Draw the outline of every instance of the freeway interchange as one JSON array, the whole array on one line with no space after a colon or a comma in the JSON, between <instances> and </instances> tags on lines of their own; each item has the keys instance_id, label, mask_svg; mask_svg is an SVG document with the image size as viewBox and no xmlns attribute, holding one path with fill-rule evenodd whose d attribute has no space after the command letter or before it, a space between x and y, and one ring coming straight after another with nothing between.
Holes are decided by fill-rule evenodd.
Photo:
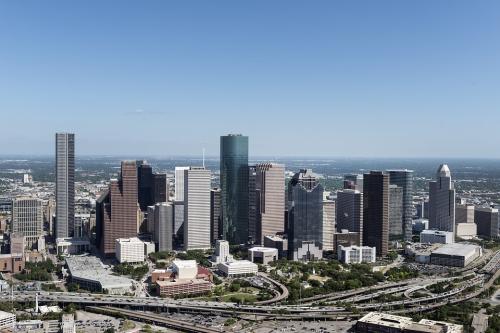
<instances>
[{"instance_id":1,"label":"freeway interchange","mask_svg":"<svg viewBox=\"0 0 500 333\"><path fill-rule=\"evenodd\" d=\"M303 304L295 305L278 304L287 298L288 292L284 286L262 274L262 278L266 279L280 289L272 300L255 304L240 305L235 303L206 301L191 299L176 300L172 299L155 297L136 297L100 294L60 292L15 291L11 293L5 292L0 294L0 301L14 300L20 302L34 302L38 294L38 301L42 303L54 303L67 304L72 303L90 307L109 306L132 309L151 310L157 310L164 312L174 311L178 312L216 314L235 316L259 315L265 317L296 319L334 317L358 317L361 312L377 310L383 310L395 313L401 312L405 313L427 311L448 303L457 303L476 297L484 291L491 287L496 279L500 277L500 272L497 268L500 262L500 255L495 255L482 269L480 274L470 271L460 277L440 278L431 277L408 280L403 282L383 283L374 287L357 289L352 291L324 295L302 300ZM445 292L412 298L412 293L418 291L438 282L454 280L453 288ZM387 302L376 301L378 297L395 293L404 295L404 299Z\"/></svg>"}]
</instances>

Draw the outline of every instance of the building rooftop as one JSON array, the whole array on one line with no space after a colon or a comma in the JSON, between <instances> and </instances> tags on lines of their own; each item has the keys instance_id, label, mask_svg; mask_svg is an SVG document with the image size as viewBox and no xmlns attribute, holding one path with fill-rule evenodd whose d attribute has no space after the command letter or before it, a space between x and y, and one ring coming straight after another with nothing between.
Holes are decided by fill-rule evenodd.
<instances>
[{"instance_id":1,"label":"building rooftop","mask_svg":"<svg viewBox=\"0 0 500 333\"><path fill-rule=\"evenodd\" d=\"M197 264L196 260L174 260L172 263L172 265L178 268L197 268Z\"/></svg>"},{"instance_id":2,"label":"building rooftop","mask_svg":"<svg viewBox=\"0 0 500 333\"><path fill-rule=\"evenodd\" d=\"M235 261L223 263L221 264L224 265L228 267L236 268L241 267L255 266L257 265L251 262L252 261L244 260L237 260L239 261Z\"/></svg>"},{"instance_id":3,"label":"building rooftop","mask_svg":"<svg viewBox=\"0 0 500 333\"><path fill-rule=\"evenodd\" d=\"M254 247L250 249L249 250L249 251L254 252L264 252L273 253L277 251L278 250L274 248L264 247Z\"/></svg>"},{"instance_id":4,"label":"building rooftop","mask_svg":"<svg viewBox=\"0 0 500 333\"><path fill-rule=\"evenodd\" d=\"M116 239L116 242L121 244L122 243L131 243L144 244L144 242L140 240L140 239L136 237L131 237L133 238L124 238Z\"/></svg>"},{"instance_id":5,"label":"building rooftop","mask_svg":"<svg viewBox=\"0 0 500 333\"><path fill-rule=\"evenodd\" d=\"M90 256L84 256L82 257L76 256L66 258L66 263L72 277L83 280L100 283L103 289L128 288L132 286L132 280L124 277L112 275L109 271L105 269L100 259Z\"/></svg>"},{"instance_id":6,"label":"building rooftop","mask_svg":"<svg viewBox=\"0 0 500 333\"><path fill-rule=\"evenodd\" d=\"M371 312L360 319L359 322L366 323L388 327L403 331L419 332L424 333L463 333L463 326L444 322L440 322L424 319L420 320L418 323L414 322L411 318L376 312Z\"/></svg>"},{"instance_id":7,"label":"building rooftop","mask_svg":"<svg viewBox=\"0 0 500 333\"><path fill-rule=\"evenodd\" d=\"M451 255L460 256L467 256L471 254L471 252L472 252L476 251L479 246L470 244L454 243L452 244L446 244L433 251L433 254Z\"/></svg>"},{"instance_id":8,"label":"building rooftop","mask_svg":"<svg viewBox=\"0 0 500 333\"><path fill-rule=\"evenodd\" d=\"M11 317L16 315L14 314L9 312L1 311L0 312L0 320L6 319Z\"/></svg>"}]
</instances>

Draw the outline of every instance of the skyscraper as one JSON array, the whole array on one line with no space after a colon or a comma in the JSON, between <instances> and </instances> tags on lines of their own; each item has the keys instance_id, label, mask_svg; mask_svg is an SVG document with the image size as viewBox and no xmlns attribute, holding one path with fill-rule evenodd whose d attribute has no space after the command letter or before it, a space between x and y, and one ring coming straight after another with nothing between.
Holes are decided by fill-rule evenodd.
<instances>
[{"instance_id":1,"label":"skyscraper","mask_svg":"<svg viewBox=\"0 0 500 333\"><path fill-rule=\"evenodd\" d=\"M399 240L403 238L403 188L396 185L390 185L389 188L389 236L391 240Z\"/></svg>"},{"instance_id":2,"label":"skyscraper","mask_svg":"<svg viewBox=\"0 0 500 333\"><path fill-rule=\"evenodd\" d=\"M254 240L256 244L263 245L265 236L273 236L279 233L283 233L285 229L284 215L285 207L285 169L284 165L272 163L263 163L250 168L254 174L253 178L251 170L249 184L250 194L249 193L250 211L250 226L255 225L249 229L255 231L255 236ZM252 212L255 207L255 212Z\"/></svg>"},{"instance_id":3,"label":"skyscraper","mask_svg":"<svg viewBox=\"0 0 500 333\"><path fill-rule=\"evenodd\" d=\"M363 217L363 245L372 247L376 247L377 256L385 256L388 251L389 225L389 175L380 171L372 171L364 176L363 191L363 206L364 210Z\"/></svg>"},{"instance_id":4,"label":"skyscraper","mask_svg":"<svg viewBox=\"0 0 500 333\"><path fill-rule=\"evenodd\" d=\"M75 181L75 161L74 134L66 133L56 133L56 160L55 164L56 186L56 219L55 238L65 238L73 236L74 220L74 205L75 189L74 185Z\"/></svg>"},{"instance_id":5,"label":"skyscraper","mask_svg":"<svg viewBox=\"0 0 500 333\"><path fill-rule=\"evenodd\" d=\"M190 168L188 167L175 167L175 201L184 201L184 171Z\"/></svg>"},{"instance_id":6,"label":"skyscraper","mask_svg":"<svg viewBox=\"0 0 500 333\"><path fill-rule=\"evenodd\" d=\"M43 235L43 208L42 210L43 203L41 199L28 197L17 197L12 202L12 219L11 226L13 234L19 234L25 237L25 246L30 249L37 244L39 237Z\"/></svg>"},{"instance_id":7,"label":"skyscraper","mask_svg":"<svg viewBox=\"0 0 500 333\"><path fill-rule=\"evenodd\" d=\"M211 180L211 172L203 167L191 167L184 171L184 250L201 249L207 249L211 247L210 224L210 202Z\"/></svg>"},{"instance_id":8,"label":"skyscraper","mask_svg":"<svg viewBox=\"0 0 500 333\"><path fill-rule=\"evenodd\" d=\"M96 218L97 228L101 233L99 237L101 252L106 256L113 256L115 252L115 240L119 238L131 238L137 236L138 208L138 200L137 167L135 161L123 161L121 164L121 173L119 179L113 179L110 181L109 190L100 197L96 206L96 210L102 210L96 213Z\"/></svg>"},{"instance_id":9,"label":"skyscraper","mask_svg":"<svg viewBox=\"0 0 500 333\"><path fill-rule=\"evenodd\" d=\"M336 228L337 232L342 232L342 230L347 230L350 232L354 232L359 233L360 244L362 244L363 239L363 193L357 190L346 189L337 192L336 211Z\"/></svg>"},{"instance_id":10,"label":"skyscraper","mask_svg":"<svg viewBox=\"0 0 500 333\"><path fill-rule=\"evenodd\" d=\"M475 216L474 218L477 225L477 235L483 238L490 239L494 239L498 240L500 237L500 216L498 208L484 207L478 207L475 211Z\"/></svg>"},{"instance_id":11,"label":"skyscraper","mask_svg":"<svg viewBox=\"0 0 500 333\"><path fill-rule=\"evenodd\" d=\"M388 171L390 178L390 184L395 185L401 188L403 192L402 203L403 214L402 215L402 231L403 239L407 241L411 241L412 237L412 228L413 206L413 171L404 169L405 170L390 170Z\"/></svg>"},{"instance_id":12,"label":"skyscraper","mask_svg":"<svg viewBox=\"0 0 500 333\"><path fill-rule=\"evenodd\" d=\"M148 206L167 201L167 181L166 174L159 174L153 173L152 168L146 161L137 161L138 169L138 200L141 211L146 212Z\"/></svg>"},{"instance_id":13,"label":"skyscraper","mask_svg":"<svg viewBox=\"0 0 500 333\"><path fill-rule=\"evenodd\" d=\"M146 211L148 206L154 205L154 201L152 196L153 194L153 176L152 167L145 161L137 161L138 167L137 173L138 175L138 200L141 211Z\"/></svg>"},{"instance_id":14,"label":"skyscraper","mask_svg":"<svg viewBox=\"0 0 500 333\"><path fill-rule=\"evenodd\" d=\"M174 208L172 203L168 202L164 202L162 203L157 203L154 207L154 240L157 245L158 251L173 251L173 228Z\"/></svg>"},{"instance_id":15,"label":"skyscraper","mask_svg":"<svg viewBox=\"0 0 500 333\"><path fill-rule=\"evenodd\" d=\"M322 232L323 238L322 242L324 251L334 251L334 242L335 222L336 214L335 201L330 199L329 197L325 195L323 201L323 223Z\"/></svg>"},{"instance_id":16,"label":"skyscraper","mask_svg":"<svg viewBox=\"0 0 500 333\"><path fill-rule=\"evenodd\" d=\"M436 175L436 181L431 181L429 184L429 229L436 229L442 231L447 231L455 233L455 193L454 186L451 179L451 173L449 168L446 164L442 164L439 168Z\"/></svg>"},{"instance_id":17,"label":"skyscraper","mask_svg":"<svg viewBox=\"0 0 500 333\"><path fill-rule=\"evenodd\" d=\"M257 196L261 194L257 192L256 188L257 178L257 172L255 166L249 166L248 169L249 173L248 184L248 200L249 204L248 209L248 233L249 241L253 244L260 244L258 240L258 219L258 212L260 200Z\"/></svg>"},{"instance_id":18,"label":"skyscraper","mask_svg":"<svg viewBox=\"0 0 500 333\"><path fill-rule=\"evenodd\" d=\"M248 190L249 186L248 167L248 137L240 134L232 134L220 137L220 174L223 229L223 233L224 239L228 240L231 244L236 244L247 243L249 236L249 194Z\"/></svg>"},{"instance_id":19,"label":"skyscraper","mask_svg":"<svg viewBox=\"0 0 500 333\"><path fill-rule=\"evenodd\" d=\"M221 192L219 188L212 188L210 196L210 213L211 221L210 219L211 231L211 244L215 244L220 238L221 222Z\"/></svg>"},{"instance_id":20,"label":"skyscraper","mask_svg":"<svg viewBox=\"0 0 500 333\"><path fill-rule=\"evenodd\" d=\"M318 181L317 176L309 169L302 169L292 177L288 184L289 216L289 238L288 242L289 246L289 256L294 258L294 253L301 247L303 242L313 242L316 247L322 248L323 234L322 236L323 222L323 187Z\"/></svg>"}]
</instances>

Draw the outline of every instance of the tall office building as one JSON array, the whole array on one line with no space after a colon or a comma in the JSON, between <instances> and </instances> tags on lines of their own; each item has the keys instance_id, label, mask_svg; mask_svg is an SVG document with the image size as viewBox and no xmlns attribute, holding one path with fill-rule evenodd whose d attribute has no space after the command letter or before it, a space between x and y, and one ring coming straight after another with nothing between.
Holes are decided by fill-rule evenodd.
<instances>
[{"instance_id":1,"label":"tall office building","mask_svg":"<svg viewBox=\"0 0 500 333\"><path fill-rule=\"evenodd\" d=\"M389 170L390 184L395 185L401 188L403 192L402 203L402 235L404 240L408 241L412 241L412 230L413 208L413 195L414 191L413 186L413 171L404 169L402 170Z\"/></svg>"},{"instance_id":2,"label":"tall office building","mask_svg":"<svg viewBox=\"0 0 500 333\"><path fill-rule=\"evenodd\" d=\"M357 190L345 189L337 192L336 211L336 232L342 232L342 230L347 230L351 232L359 233L359 244L361 245L363 241L363 193Z\"/></svg>"},{"instance_id":3,"label":"tall office building","mask_svg":"<svg viewBox=\"0 0 500 333\"><path fill-rule=\"evenodd\" d=\"M398 240L403 239L403 188L396 185L390 185L389 188L389 238L392 240Z\"/></svg>"},{"instance_id":4,"label":"tall office building","mask_svg":"<svg viewBox=\"0 0 500 333\"><path fill-rule=\"evenodd\" d=\"M123 161L121 164L121 173L119 179L113 179L110 181L109 190L98 199L96 205L96 218L97 228L100 234L99 236L101 252L106 256L113 256L115 253L115 240L121 238L129 238L136 237L138 232L138 200L137 167L135 161Z\"/></svg>"},{"instance_id":5,"label":"tall office building","mask_svg":"<svg viewBox=\"0 0 500 333\"><path fill-rule=\"evenodd\" d=\"M25 237L25 244L28 249L31 249L37 245L38 240L43 234L43 201L37 198L25 197L19 197L12 200L12 219L11 226L13 234L22 235Z\"/></svg>"},{"instance_id":6,"label":"tall office building","mask_svg":"<svg viewBox=\"0 0 500 333\"><path fill-rule=\"evenodd\" d=\"M265 163L263 164L258 164L253 168L255 169L254 192L249 194L250 202L255 199L255 243L263 245L265 236L272 236L284 232L285 190L285 169L284 165L272 163ZM251 209L253 205L250 203Z\"/></svg>"},{"instance_id":7,"label":"tall office building","mask_svg":"<svg viewBox=\"0 0 500 333\"><path fill-rule=\"evenodd\" d=\"M249 238L249 194L248 189L249 185L248 168L248 137L246 136L232 134L220 137L220 174L223 229L223 233L224 239L228 240L230 244L239 244L246 243Z\"/></svg>"},{"instance_id":8,"label":"tall office building","mask_svg":"<svg viewBox=\"0 0 500 333\"><path fill-rule=\"evenodd\" d=\"M316 247L322 249L323 236L322 232L323 226L323 187L319 182L316 175L309 169L302 169L292 177L288 184L289 230L288 229L289 237L288 241L289 247L289 256L293 258L298 249L302 247L303 242L313 242Z\"/></svg>"},{"instance_id":9,"label":"tall office building","mask_svg":"<svg viewBox=\"0 0 500 333\"><path fill-rule=\"evenodd\" d=\"M138 171L137 169L138 179L138 200L141 211L146 212L148 206L167 201L167 193L168 191L166 174L159 174L153 173L152 167L145 161L137 161Z\"/></svg>"},{"instance_id":10,"label":"tall office building","mask_svg":"<svg viewBox=\"0 0 500 333\"><path fill-rule=\"evenodd\" d=\"M175 167L175 201L184 201L184 171L190 168L188 167Z\"/></svg>"},{"instance_id":11,"label":"tall office building","mask_svg":"<svg viewBox=\"0 0 500 333\"><path fill-rule=\"evenodd\" d=\"M158 203L167 202L168 200L168 190L169 192L167 176L166 174L162 174L154 173L153 176L153 182L152 195L154 204Z\"/></svg>"},{"instance_id":12,"label":"tall office building","mask_svg":"<svg viewBox=\"0 0 500 333\"><path fill-rule=\"evenodd\" d=\"M446 164L442 164L437 171L436 180L429 183L429 228L443 231L447 231L455 233L455 193L454 186L451 179L451 173L449 168Z\"/></svg>"},{"instance_id":13,"label":"tall office building","mask_svg":"<svg viewBox=\"0 0 500 333\"><path fill-rule=\"evenodd\" d=\"M184 171L184 250L201 249L207 249L211 247L210 226L210 203L211 181L211 172L203 167L191 167Z\"/></svg>"},{"instance_id":14,"label":"tall office building","mask_svg":"<svg viewBox=\"0 0 500 333\"><path fill-rule=\"evenodd\" d=\"M475 209L475 223L477 226L477 235L482 238L489 239L494 239L498 240L500 237L500 218L499 209L495 208L486 207L486 208L479 207Z\"/></svg>"},{"instance_id":15,"label":"tall office building","mask_svg":"<svg viewBox=\"0 0 500 333\"><path fill-rule=\"evenodd\" d=\"M211 244L215 244L220 238L221 222L221 192L219 188L213 188L210 193L210 219L211 233L210 231L211 237Z\"/></svg>"},{"instance_id":16,"label":"tall office building","mask_svg":"<svg viewBox=\"0 0 500 333\"><path fill-rule=\"evenodd\" d=\"M258 212L260 200L257 196L261 193L257 193L256 186L257 171L255 166L249 166L248 169L249 174L248 181L248 200L249 204L248 209L248 239L251 244L259 244L257 233L258 233Z\"/></svg>"},{"instance_id":17,"label":"tall office building","mask_svg":"<svg viewBox=\"0 0 500 333\"><path fill-rule=\"evenodd\" d=\"M364 210L363 217L363 245L372 247L376 247L377 256L385 256L388 251L389 225L389 175L380 171L373 171L364 175L363 194L363 206Z\"/></svg>"},{"instance_id":18,"label":"tall office building","mask_svg":"<svg viewBox=\"0 0 500 333\"><path fill-rule=\"evenodd\" d=\"M174 243L176 248L178 248L182 247L184 240L184 211L185 205L184 201L174 201L174 225L173 229Z\"/></svg>"},{"instance_id":19,"label":"tall office building","mask_svg":"<svg viewBox=\"0 0 500 333\"><path fill-rule=\"evenodd\" d=\"M55 169L56 183L56 219L55 238L65 238L73 236L74 221L75 187L75 146L74 148L75 141L74 134L66 133L56 133L56 153Z\"/></svg>"},{"instance_id":20,"label":"tall office building","mask_svg":"<svg viewBox=\"0 0 500 333\"><path fill-rule=\"evenodd\" d=\"M357 174L349 174L344 176L344 189L348 189L357 190L361 192L363 192L363 175Z\"/></svg>"},{"instance_id":21,"label":"tall office building","mask_svg":"<svg viewBox=\"0 0 500 333\"><path fill-rule=\"evenodd\" d=\"M467 223L474 223L475 210L475 206L470 204L456 204L455 212L456 218L456 224Z\"/></svg>"},{"instance_id":22,"label":"tall office building","mask_svg":"<svg viewBox=\"0 0 500 333\"><path fill-rule=\"evenodd\" d=\"M173 241L174 207L172 203L168 202L164 202L162 203L157 203L154 207L154 218L153 216L154 224L154 240L157 245L158 251L173 251Z\"/></svg>"},{"instance_id":23,"label":"tall office building","mask_svg":"<svg viewBox=\"0 0 500 333\"><path fill-rule=\"evenodd\" d=\"M324 251L334 251L334 244L335 222L336 212L335 205L335 201L330 199L328 196L324 195L323 204L323 225L322 232L323 238L322 242Z\"/></svg>"},{"instance_id":24,"label":"tall office building","mask_svg":"<svg viewBox=\"0 0 500 333\"><path fill-rule=\"evenodd\" d=\"M138 169L137 168L138 182L138 200L141 211L146 211L147 207L155 204L152 196L153 192L153 176L152 167L145 161L137 161Z\"/></svg>"}]
</instances>

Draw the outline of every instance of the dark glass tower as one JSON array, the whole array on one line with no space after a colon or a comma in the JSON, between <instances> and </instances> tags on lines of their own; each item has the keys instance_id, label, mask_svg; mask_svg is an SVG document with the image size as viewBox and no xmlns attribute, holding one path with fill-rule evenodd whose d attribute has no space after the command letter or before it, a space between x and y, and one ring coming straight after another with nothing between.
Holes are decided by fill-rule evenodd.
<instances>
[{"instance_id":1,"label":"dark glass tower","mask_svg":"<svg viewBox=\"0 0 500 333\"><path fill-rule=\"evenodd\" d=\"M404 240L411 241L412 237L412 227L413 205L413 170L389 170L390 182L391 185L395 185L402 188L403 192L403 196L402 201L403 201L402 232Z\"/></svg>"},{"instance_id":2,"label":"dark glass tower","mask_svg":"<svg viewBox=\"0 0 500 333\"><path fill-rule=\"evenodd\" d=\"M138 171L137 169L138 177L138 200L140 207L141 211L146 211L148 206L155 204L152 197L153 191L153 176L152 167L143 161L138 161Z\"/></svg>"},{"instance_id":3,"label":"dark glass tower","mask_svg":"<svg viewBox=\"0 0 500 333\"><path fill-rule=\"evenodd\" d=\"M363 245L372 247L376 247L377 256L385 256L388 251L389 225L389 175L379 171L372 171L368 174L365 174L363 187L364 191L363 196L364 201L363 206Z\"/></svg>"},{"instance_id":4,"label":"dark glass tower","mask_svg":"<svg viewBox=\"0 0 500 333\"><path fill-rule=\"evenodd\" d=\"M248 136L230 134L226 136L221 136L220 141L220 169L221 199L223 234L224 239L228 240L232 244L240 244L248 242L249 232L249 197L248 188L249 182L248 159Z\"/></svg>"}]
</instances>

